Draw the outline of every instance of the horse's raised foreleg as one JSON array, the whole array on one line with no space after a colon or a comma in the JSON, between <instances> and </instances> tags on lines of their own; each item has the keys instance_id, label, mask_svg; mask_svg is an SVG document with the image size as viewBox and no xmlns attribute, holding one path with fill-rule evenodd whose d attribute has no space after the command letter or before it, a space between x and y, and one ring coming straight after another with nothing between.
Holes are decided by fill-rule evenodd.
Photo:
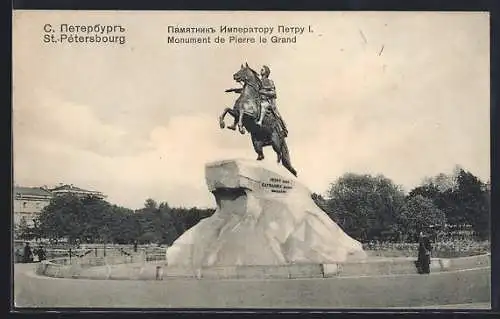
<instances>
[{"instance_id":1,"label":"horse's raised foreleg","mask_svg":"<svg viewBox=\"0 0 500 319\"><path fill-rule=\"evenodd\" d=\"M238 116L239 112L234 109L233 109L228 112L230 113L233 118L233 124L227 127L229 129L234 131L235 129L236 131L236 126L238 123Z\"/></svg>"},{"instance_id":2,"label":"horse's raised foreleg","mask_svg":"<svg viewBox=\"0 0 500 319\"><path fill-rule=\"evenodd\" d=\"M233 109L229 108L225 108L224 112L223 112L219 118L220 127L223 129L225 126L224 119L227 113L228 114L229 113L234 119L233 124L227 127L228 129L235 130L236 128L238 117L238 112Z\"/></svg>"},{"instance_id":3,"label":"horse's raised foreleg","mask_svg":"<svg viewBox=\"0 0 500 319\"><path fill-rule=\"evenodd\" d=\"M231 111L231 109L229 108L225 108L222 114L220 115L219 120L219 124L221 129L222 129L226 126L225 125L224 119L227 113Z\"/></svg>"},{"instance_id":4,"label":"horse's raised foreleg","mask_svg":"<svg viewBox=\"0 0 500 319\"><path fill-rule=\"evenodd\" d=\"M228 111L230 115L234 117L233 124L227 127L229 128L227 129L236 130L238 119L239 115L238 117L239 112L234 109L231 109Z\"/></svg>"},{"instance_id":5,"label":"horse's raised foreleg","mask_svg":"<svg viewBox=\"0 0 500 319\"><path fill-rule=\"evenodd\" d=\"M263 148L263 142L257 139L257 138L252 135L252 143L255 151L258 155L257 160L260 160L264 159Z\"/></svg>"}]
</instances>

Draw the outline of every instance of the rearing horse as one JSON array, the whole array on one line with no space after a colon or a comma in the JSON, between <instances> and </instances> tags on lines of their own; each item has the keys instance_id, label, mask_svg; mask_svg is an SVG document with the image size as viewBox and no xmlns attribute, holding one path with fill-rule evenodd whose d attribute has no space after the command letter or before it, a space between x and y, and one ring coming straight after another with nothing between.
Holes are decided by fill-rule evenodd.
<instances>
[{"instance_id":1,"label":"rearing horse","mask_svg":"<svg viewBox=\"0 0 500 319\"><path fill-rule=\"evenodd\" d=\"M257 160L264 160L263 147L271 145L277 156L278 163L280 163L295 176L298 174L291 164L289 152L284 135L280 127L275 114L268 108L261 127L256 122L259 117L261 108L261 97L259 91L263 87L257 73L246 64L245 66L241 65L241 69L233 75L233 79L238 82L242 82L244 86L240 89L233 89L226 91L240 93L232 109L227 107L220 116L218 121L222 130L225 126L224 118L228 113L235 118L234 124L227 128L235 129L237 123L240 134L245 134L245 129L250 133L253 146L255 151L258 155Z\"/></svg>"}]
</instances>

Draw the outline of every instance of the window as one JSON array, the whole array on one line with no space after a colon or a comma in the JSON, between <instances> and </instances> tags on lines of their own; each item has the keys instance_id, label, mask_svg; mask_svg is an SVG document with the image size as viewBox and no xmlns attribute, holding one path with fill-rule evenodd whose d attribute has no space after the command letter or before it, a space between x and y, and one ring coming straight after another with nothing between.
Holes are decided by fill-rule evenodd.
<instances>
[{"instance_id":1,"label":"window","mask_svg":"<svg viewBox=\"0 0 500 319\"><path fill-rule=\"evenodd\" d=\"M27 204L27 202L23 202L23 208L26 208Z\"/></svg>"}]
</instances>

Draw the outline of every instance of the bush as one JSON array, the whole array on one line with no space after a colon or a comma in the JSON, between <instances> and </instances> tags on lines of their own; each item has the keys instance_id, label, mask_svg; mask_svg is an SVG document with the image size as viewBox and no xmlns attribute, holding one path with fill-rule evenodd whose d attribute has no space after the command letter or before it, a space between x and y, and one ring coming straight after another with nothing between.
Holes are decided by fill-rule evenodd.
<instances>
[{"instance_id":1,"label":"bush","mask_svg":"<svg viewBox=\"0 0 500 319\"><path fill-rule=\"evenodd\" d=\"M451 258L471 256L483 254L491 252L490 242L488 241L479 242L475 241L445 241L441 242L433 243L432 257L437 258ZM400 243L378 242L372 242L363 245L363 247L370 256L388 257L415 257L418 252L418 243Z\"/></svg>"}]
</instances>

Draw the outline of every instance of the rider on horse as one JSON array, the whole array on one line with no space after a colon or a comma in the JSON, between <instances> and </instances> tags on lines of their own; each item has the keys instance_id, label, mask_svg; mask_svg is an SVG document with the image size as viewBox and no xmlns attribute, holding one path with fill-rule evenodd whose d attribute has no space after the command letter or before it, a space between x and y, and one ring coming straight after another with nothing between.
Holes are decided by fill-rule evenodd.
<instances>
[{"instance_id":1,"label":"rider on horse","mask_svg":"<svg viewBox=\"0 0 500 319\"><path fill-rule=\"evenodd\" d=\"M261 98L260 105L260 113L256 121L257 125L262 126L263 120L268 109L270 109L277 119L281 129L285 137L289 134L285 123L278 110L276 106L276 89L273 81L269 78L270 70L268 66L264 65L260 71L261 79L262 86L259 92ZM233 92L238 94L242 92L242 88L234 88L225 90L225 92ZM236 130L236 119L232 126L228 126L229 129Z\"/></svg>"},{"instance_id":2,"label":"rider on horse","mask_svg":"<svg viewBox=\"0 0 500 319\"><path fill-rule=\"evenodd\" d=\"M241 88L228 89L226 92L234 92L239 94L232 108L226 107L219 117L219 125L221 129L225 128L224 117L229 113L234 119L234 124L227 127L235 131L237 125L241 134L245 134L247 130L250 134L253 147L258 156L257 160L264 160L263 147L272 146L277 156L277 162L282 164L292 175L297 176L297 172L293 167L290 160L290 155L287 144L285 139L287 134L285 124L278 111L275 104L276 92L274 84L269 78L270 69L264 65L260 75L245 63L237 72L233 74L233 78L237 83L243 84ZM268 116L264 116L267 112Z\"/></svg>"},{"instance_id":3,"label":"rider on horse","mask_svg":"<svg viewBox=\"0 0 500 319\"><path fill-rule=\"evenodd\" d=\"M268 108L270 108L278 120L285 137L289 134L288 133L285 123L276 106L276 97L277 99L276 89L273 81L270 78L269 80L270 70L268 66L264 65L260 72L262 85L262 89L260 91L262 101L261 104L261 108L260 117L257 123L261 127L265 115Z\"/></svg>"}]
</instances>

